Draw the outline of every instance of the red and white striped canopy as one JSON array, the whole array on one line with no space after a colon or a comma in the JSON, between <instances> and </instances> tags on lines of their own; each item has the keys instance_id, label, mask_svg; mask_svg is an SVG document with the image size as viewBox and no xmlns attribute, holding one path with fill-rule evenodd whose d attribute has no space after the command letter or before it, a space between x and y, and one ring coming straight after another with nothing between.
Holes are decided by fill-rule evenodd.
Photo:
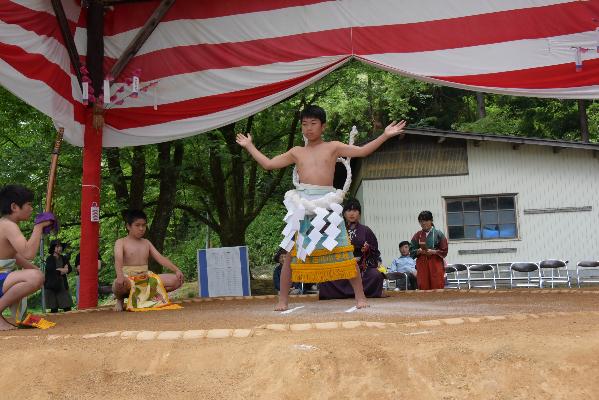
<instances>
[{"instance_id":1,"label":"red and white striped canopy","mask_svg":"<svg viewBox=\"0 0 599 400\"><path fill-rule=\"evenodd\" d=\"M194 135L249 116L285 98L354 58L397 73L441 84L488 92L528 96L567 98L599 98L599 0L336 0L177 0L112 87L113 94L136 69L141 69L141 83L157 82L155 86L137 98L126 98L122 105L114 105L107 111L103 145L107 147L148 144ZM0 5L0 84L53 119L57 126L65 127L65 137L72 144L83 145L84 116L81 92L49 0L1 0ZM132 2L109 8L105 16L105 72L110 69L160 2ZM86 55L86 12L78 0L62 0L83 63ZM583 68L575 68L577 53Z\"/></svg>"}]
</instances>

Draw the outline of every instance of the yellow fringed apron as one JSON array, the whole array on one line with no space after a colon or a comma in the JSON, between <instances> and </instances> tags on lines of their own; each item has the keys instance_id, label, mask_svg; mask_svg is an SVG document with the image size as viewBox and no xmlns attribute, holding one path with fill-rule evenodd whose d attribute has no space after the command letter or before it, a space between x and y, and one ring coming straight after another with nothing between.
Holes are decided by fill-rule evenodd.
<instances>
[{"instance_id":1,"label":"yellow fringed apron","mask_svg":"<svg viewBox=\"0 0 599 400\"><path fill-rule=\"evenodd\" d=\"M322 243L326 238L325 235L320 239L315 248L303 261L297 257L297 233L295 240L296 243L291 252L292 259L291 263L292 281L296 282L317 283L342 279L349 279L354 278L357 274L357 264L353 254L354 248L349 241L348 235L344 223L341 223L339 227L341 231L336 239L338 243L337 246L330 251L324 247ZM330 190L313 186L313 188L301 191L302 196L309 198L321 197ZM300 225L299 233L307 240L310 228L312 227L311 220L316 216L312 215L310 216L305 216Z\"/></svg>"},{"instance_id":2,"label":"yellow fringed apron","mask_svg":"<svg viewBox=\"0 0 599 400\"><path fill-rule=\"evenodd\" d=\"M147 265L141 266L123 266L123 273L129 280L131 284L131 288L128 299L126 310L136 312L163 310L182 309L180 305L171 303L169 299L168 294L159 276L149 271Z\"/></svg>"}]
</instances>

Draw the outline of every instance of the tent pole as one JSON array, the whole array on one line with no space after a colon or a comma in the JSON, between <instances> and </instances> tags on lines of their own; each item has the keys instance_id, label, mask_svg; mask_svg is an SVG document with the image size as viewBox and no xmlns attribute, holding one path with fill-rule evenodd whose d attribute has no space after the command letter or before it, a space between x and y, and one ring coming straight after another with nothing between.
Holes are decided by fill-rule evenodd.
<instances>
[{"instance_id":1,"label":"tent pole","mask_svg":"<svg viewBox=\"0 0 599 400\"><path fill-rule=\"evenodd\" d=\"M82 191L81 200L81 231L80 254L80 287L78 308L83 309L96 307L98 296L98 271L99 221L92 221L92 206L100 207L101 169L102 141L103 126L95 127L93 123L93 118L103 111L101 107L94 105L93 110L86 110L86 118L84 138Z\"/></svg>"},{"instance_id":2,"label":"tent pole","mask_svg":"<svg viewBox=\"0 0 599 400\"><path fill-rule=\"evenodd\" d=\"M99 221L92 221L91 207L100 207L102 142L104 119L104 111L102 104L94 103L92 107L86 107L83 155L83 167L81 205L81 233L80 256L80 280L79 309L92 308L97 306L98 294L98 267ZM96 0L89 0L87 10L87 68L96 95L102 93L104 49L103 33L104 21L104 11L103 4Z\"/></svg>"}]
</instances>

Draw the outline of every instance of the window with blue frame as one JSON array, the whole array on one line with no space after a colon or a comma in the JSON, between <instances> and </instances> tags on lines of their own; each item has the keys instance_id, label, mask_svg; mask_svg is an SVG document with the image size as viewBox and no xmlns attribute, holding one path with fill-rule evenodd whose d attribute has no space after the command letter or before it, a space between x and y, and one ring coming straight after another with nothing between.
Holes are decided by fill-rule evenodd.
<instances>
[{"instance_id":1,"label":"window with blue frame","mask_svg":"<svg viewBox=\"0 0 599 400\"><path fill-rule=\"evenodd\" d=\"M469 197L445 198L447 214L448 238L452 240L480 240L517 238L516 207L515 195L500 195Z\"/></svg>"}]
</instances>

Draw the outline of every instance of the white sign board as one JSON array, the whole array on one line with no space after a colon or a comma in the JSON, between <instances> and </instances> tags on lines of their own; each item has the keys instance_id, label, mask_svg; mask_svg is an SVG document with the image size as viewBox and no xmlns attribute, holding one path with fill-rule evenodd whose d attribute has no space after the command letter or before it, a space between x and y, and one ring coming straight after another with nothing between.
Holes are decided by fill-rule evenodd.
<instances>
[{"instance_id":1,"label":"white sign board","mask_svg":"<svg viewBox=\"0 0 599 400\"><path fill-rule=\"evenodd\" d=\"M198 275L199 293L200 297L243 296L250 296L249 263L248 252L246 246L240 246L238 247L229 247L202 249L198 251Z\"/></svg>"}]
</instances>

